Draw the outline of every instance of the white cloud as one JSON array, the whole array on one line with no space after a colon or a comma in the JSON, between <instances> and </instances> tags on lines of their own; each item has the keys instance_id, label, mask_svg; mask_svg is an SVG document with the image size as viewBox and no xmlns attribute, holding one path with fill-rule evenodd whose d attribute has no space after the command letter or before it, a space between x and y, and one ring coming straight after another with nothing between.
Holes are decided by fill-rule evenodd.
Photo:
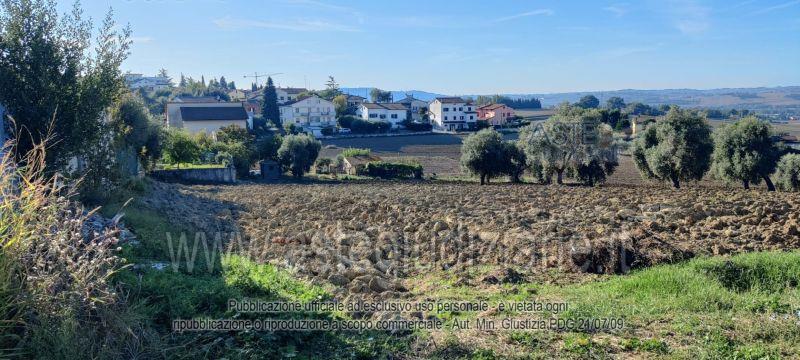
<instances>
[{"instance_id":1,"label":"white cloud","mask_svg":"<svg viewBox=\"0 0 800 360\"><path fill-rule=\"evenodd\" d=\"M758 15L766 13L785 8L800 4L800 0L793 0L795 1L791 1L784 3L776 5L763 8L753 12L752 15Z\"/></svg>"},{"instance_id":2,"label":"white cloud","mask_svg":"<svg viewBox=\"0 0 800 360\"><path fill-rule=\"evenodd\" d=\"M534 16L550 16L554 15L554 11L550 9L539 9L530 11L508 16L495 19L493 22L503 22L520 18Z\"/></svg>"},{"instance_id":3,"label":"white cloud","mask_svg":"<svg viewBox=\"0 0 800 360\"><path fill-rule=\"evenodd\" d=\"M615 4L603 8L603 10L613 13L616 17L621 17L627 14L628 10L625 5L626 4Z\"/></svg>"},{"instance_id":4,"label":"white cloud","mask_svg":"<svg viewBox=\"0 0 800 360\"><path fill-rule=\"evenodd\" d=\"M685 35L698 35L707 31L711 26L711 22L709 18L711 11L710 7L704 6L693 0L672 0L670 3L670 13L674 27Z\"/></svg>"},{"instance_id":5,"label":"white cloud","mask_svg":"<svg viewBox=\"0 0 800 360\"><path fill-rule=\"evenodd\" d=\"M228 29L257 28L263 28L292 31L310 32L319 31L350 32L356 32L361 30L354 27L346 25L328 22L323 20L307 19L296 19L288 22L266 21L235 18L228 16L218 19L212 21L218 27Z\"/></svg>"}]
</instances>

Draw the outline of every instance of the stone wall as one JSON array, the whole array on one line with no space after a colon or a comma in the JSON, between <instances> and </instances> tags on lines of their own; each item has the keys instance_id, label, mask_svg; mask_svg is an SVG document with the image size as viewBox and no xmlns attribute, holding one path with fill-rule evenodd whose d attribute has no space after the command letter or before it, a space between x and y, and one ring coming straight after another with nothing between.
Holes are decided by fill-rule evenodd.
<instances>
[{"instance_id":1,"label":"stone wall","mask_svg":"<svg viewBox=\"0 0 800 360\"><path fill-rule=\"evenodd\" d=\"M221 183L237 183L235 168L229 167L226 168L185 169L165 170L157 170L152 172L151 176L156 179L167 182L203 183L210 183L214 184Z\"/></svg>"}]
</instances>

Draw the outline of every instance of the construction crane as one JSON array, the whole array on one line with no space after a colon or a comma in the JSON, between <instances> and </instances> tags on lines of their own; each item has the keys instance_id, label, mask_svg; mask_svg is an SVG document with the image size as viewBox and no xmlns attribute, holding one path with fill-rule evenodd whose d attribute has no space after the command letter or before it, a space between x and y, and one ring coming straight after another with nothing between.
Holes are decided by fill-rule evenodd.
<instances>
[{"instance_id":1,"label":"construction crane","mask_svg":"<svg viewBox=\"0 0 800 360\"><path fill-rule=\"evenodd\" d=\"M254 72L254 74L252 75L245 75L242 77L247 78L254 78L257 86L259 85L259 78L269 77L284 74L282 73L281 73L259 74L258 72Z\"/></svg>"}]
</instances>

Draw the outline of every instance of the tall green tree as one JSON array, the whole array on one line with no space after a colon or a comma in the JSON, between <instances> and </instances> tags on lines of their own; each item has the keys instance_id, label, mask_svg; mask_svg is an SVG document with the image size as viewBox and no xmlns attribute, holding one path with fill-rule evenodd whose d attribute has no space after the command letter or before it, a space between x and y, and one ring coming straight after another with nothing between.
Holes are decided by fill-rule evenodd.
<instances>
[{"instance_id":1,"label":"tall green tree","mask_svg":"<svg viewBox=\"0 0 800 360\"><path fill-rule=\"evenodd\" d=\"M611 110L621 110L625 108L626 106L624 99L620 97L615 96L609 98L606 103L606 107Z\"/></svg>"},{"instance_id":2,"label":"tall green tree","mask_svg":"<svg viewBox=\"0 0 800 360\"><path fill-rule=\"evenodd\" d=\"M17 154L24 155L36 144L48 139L47 163L52 170L60 169L75 155L86 159L99 155L106 130L102 118L106 110L123 95L125 87L120 65L128 56L130 44L130 31L127 27L118 32L110 10L105 18L94 41L91 40L93 26L90 21L83 19L79 4L75 4L71 12L62 16L57 13L55 0L4 0L0 6L0 100L14 120L18 132L17 143ZM89 161L89 166L100 165L100 161Z\"/></svg>"},{"instance_id":3,"label":"tall green tree","mask_svg":"<svg viewBox=\"0 0 800 360\"><path fill-rule=\"evenodd\" d=\"M491 178L499 176L505 173L509 168L508 161L511 154L508 150L506 143L498 132L493 129L485 129L467 137L462 144L461 151L462 155L460 161L462 167L470 173L479 176L481 185L489 183Z\"/></svg>"},{"instance_id":4,"label":"tall green tree","mask_svg":"<svg viewBox=\"0 0 800 360\"><path fill-rule=\"evenodd\" d=\"M151 168L162 155L162 144L163 138L160 124L153 119L144 103L136 97L130 95L125 97L112 108L109 125L114 129L116 150L124 154L129 153L134 155L142 164L146 168Z\"/></svg>"},{"instance_id":5,"label":"tall green tree","mask_svg":"<svg viewBox=\"0 0 800 360\"><path fill-rule=\"evenodd\" d=\"M224 76L221 76L219 80L219 86L224 89L228 89L228 83L226 80Z\"/></svg>"},{"instance_id":6,"label":"tall green tree","mask_svg":"<svg viewBox=\"0 0 800 360\"><path fill-rule=\"evenodd\" d=\"M680 181L701 180L708 171L711 165L710 161L714 146L711 136L711 130L704 117L694 111L680 109L674 106L667 114L665 119L647 128L634 143L633 157L636 165L643 177L656 179L671 182L674 188L680 188Z\"/></svg>"},{"instance_id":7,"label":"tall green tree","mask_svg":"<svg viewBox=\"0 0 800 360\"><path fill-rule=\"evenodd\" d=\"M741 182L745 189L749 189L751 183L758 184L762 179L766 184L769 191L775 191L775 187L772 182L769 175L773 173L781 154L781 150L776 142L772 140L772 132L769 123L754 117L746 117L732 124L723 125L714 132L713 173L720 178L730 181Z\"/></svg>"},{"instance_id":8,"label":"tall green tree","mask_svg":"<svg viewBox=\"0 0 800 360\"><path fill-rule=\"evenodd\" d=\"M581 98L575 105L582 108L587 109L593 109L598 107L600 103L598 98L593 95L586 95Z\"/></svg>"},{"instance_id":9,"label":"tall green tree","mask_svg":"<svg viewBox=\"0 0 800 360\"><path fill-rule=\"evenodd\" d=\"M277 128L282 130L283 128L280 117L280 112L278 104L276 89L272 80L271 77L268 77L266 86L263 91L262 117L267 121L271 121Z\"/></svg>"},{"instance_id":10,"label":"tall green tree","mask_svg":"<svg viewBox=\"0 0 800 360\"><path fill-rule=\"evenodd\" d=\"M377 88L373 88L370 92L371 101L375 103L391 102L392 100L392 95L390 91L385 91Z\"/></svg>"}]
</instances>

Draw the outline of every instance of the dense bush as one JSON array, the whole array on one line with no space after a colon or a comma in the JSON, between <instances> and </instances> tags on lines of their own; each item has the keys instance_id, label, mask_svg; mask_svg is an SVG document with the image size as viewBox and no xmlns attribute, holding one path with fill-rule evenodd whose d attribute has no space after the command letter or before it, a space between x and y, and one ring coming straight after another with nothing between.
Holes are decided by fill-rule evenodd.
<instances>
[{"instance_id":1,"label":"dense bush","mask_svg":"<svg viewBox=\"0 0 800 360\"><path fill-rule=\"evenodd\" d=\"M411 121L405 121L403 124L407 130L417 132L427 131L431 131L433 126L429 123L419 123Z\"/></svg>"},{"instance_id":2,"label":"dense bush","mask_svg":"<svg viewBox=\"0 0 800 360\"><path fill-rule=\"evenodd\" d=\"M350 129L352 125L352 122L356 120L361 120L361 119L355 116L351 115L346 115L338 118L337 121L338 125L342 128L346 128Z\"/></svg>"},{"instance_id":3,"label":"dense bush","mask_svg":"<svg viewBox=\"0 0 800 360\"><path fill-rule=\"evenodd\" d=\"M361 119L354 119L350 124L350 128L353 133L360 134L364 134L383 133L387 132L391 129L391 125L389 122L377 121L369 121Z\"/></svg>"},{"instance_id":4,"label":"dense bush","mask_svg":"<svg viewBox=\"0 0 800 360\"><path fill-rule=\"evenodd\" d=\"M304 173L308 172L316 160L321 149L321 143L312 137L307 135L287 135L284 139L278 151L277 156L279 162L283 167L291 172L294 177L298 178L302 177Z\"/></svg>"},{"instance_id":5,"label":"dense bush","mask_svg":"<svg viewBox=\"0 0 800 360\"><path fill-rule=\"evenodd\" d=\"M147 169L151 168L162 155L163 135L160 124L154 120L142 101L132 96L127 96L111 109L110 120L109 124L115 133L115 146L118 152L129 152ZM137 175L133 173L128 175Z\"/></svg>"},{"instance_id":6,"label":"dense bush","mask_svg":"<svg viewBox=\"0 0 800 360\"><path fill-rule=\"evenodd\" d=\"M163 150L164 160L171 164L191 163L197 161L200 156L201 149L197 142L185 131L176 129L170 129L167 133Z\"/></svg>"},{"instance_id":7,"label":"dense bush","mask_svg":"<svg viewBox=\"0 0 800 360\"><path fill-rule=\"evenodd\" d=\"M421 165L417 164L394 163L377 161L366 164L363 171L364 175L386 179L397 178L412 178L421 179L423 174L423 169Z\"/></svg>"},{"instance_id":8,"label":"dense bush","mask_svg":"<svg viewBox=\"0 0 800 360\"><path fill-rule=\"evenodd\" d=\"M255 141L255 155L256 159L261 160L275 160L277 157L277 152L281 145L282 139L279 135L271 135L267 136L263 136Z\"/></svg>"},{"instance_id":9,"label":"dense bush","mask_svg":"<svg viewBox=\"0 0 800 360\"><path fill-rule=\"evenodd\" d=\"M0 357L17 355L23 358L121 358L120 350L146 341L133 322L125 324L128 309L109 279L124 264L117 255L118 239L114 232L95 234L85 232L90 216L80 205L69 200L75 193L59 184L63 181L43 176L43 150L39 148L26 158L27 166L10 172L14 167L9 158L0 159L0 168L8 170L0 173L0 286Z\"/></svg>"},{"instance_id":10,"label":"dense bush","mask_svg":"<svg viewBox=\"0 0 800 360\"><path fill-rule=\"evenodd\" d=\"M777 165L777 170L774 175L775 179L775 185L780 189L784 191L800 191L800 154L787 154L780 159Z\"/></svg>"},{"instance_id":11,"label":"dense bush","mask_svg":"<svg viewBox=\"0 0 800 360\"><path fill-rule=\"evenodd\" d=\"M634 144L633 157L636 165L643 177L656 179L671 182L675 188L680 188L680 181L701 180L710 167L710 161L714 146L711 137L711 130L704 117L690 110L683 110L673 107L668 113L665 119L649 127L637 139Z\"/></svg>"}]
</instances>

